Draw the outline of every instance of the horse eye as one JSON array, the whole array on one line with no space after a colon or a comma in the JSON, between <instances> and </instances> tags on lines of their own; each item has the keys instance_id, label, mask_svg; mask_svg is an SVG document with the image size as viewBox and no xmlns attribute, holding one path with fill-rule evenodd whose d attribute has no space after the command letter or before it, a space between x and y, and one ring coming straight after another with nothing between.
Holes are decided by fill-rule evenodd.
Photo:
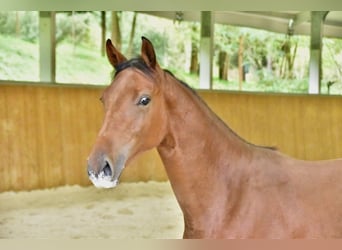
<instances>
[{"instance_id":1,"label":"horse eye","mask_svg":"<svg viewBox=\"0 0 342 250\"><path fill-rule=\"evenodd\" d=\"M147 96L142 96L144 97L141 97L138 103L138 105L142 105L145 106L149 104L151 100L151 98Z\"/></svg>"}]
</instances>

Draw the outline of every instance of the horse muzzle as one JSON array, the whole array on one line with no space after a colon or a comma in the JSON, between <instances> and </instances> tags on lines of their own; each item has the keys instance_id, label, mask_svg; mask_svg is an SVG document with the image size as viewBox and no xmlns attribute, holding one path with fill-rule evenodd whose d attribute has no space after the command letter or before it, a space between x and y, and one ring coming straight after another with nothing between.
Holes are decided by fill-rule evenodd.
<instances>
[{"instance_id":1,"label":"horse muzzle","mask_svg":"<svg viewBox=\"0 0 342 250\"><path fill-rule=\"evenodd\" d=\"M119 155L114 163L107 157L103 156L99 157L96 163L92 163L91 160L88 160L88 174L89 178L95 187L100 188L112 188L116 187L119 181L119 178L125 166L126 158L124 155Z\"/></svg>"}]
</instances>

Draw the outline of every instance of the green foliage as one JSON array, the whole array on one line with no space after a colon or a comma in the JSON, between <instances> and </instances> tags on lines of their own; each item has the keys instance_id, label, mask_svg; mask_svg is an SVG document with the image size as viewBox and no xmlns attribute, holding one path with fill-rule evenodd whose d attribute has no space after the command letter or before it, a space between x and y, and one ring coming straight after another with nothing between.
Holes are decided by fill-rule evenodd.
<instances>
[{"instance_id":1,"label":"green foliage","mask_svg":"<svg viewBox=\"0 0 342 250\"><path fill-rule=\"evenodd\" d=\"M81 13L77 12L69 12L65 13L58 13L56 16L56 38L57 44L64 40L67 40L75 44L82 43L88 44L92 45L91 28L91 24L98 22L96 15L90 12Z\"/></svg>"},{"instance_id":2,"label":"green foliage","mask_svg":"<svg viewBox=\"0 0 342 250\"><path fill-rule=\"evenodd\" d=\"M238 62L239 40L240 36L244 36L244 44L243 63L249 65L249 71L246 81L242 85L242 90L253 91L285 92L306 93L308 88L309 37L293 36L288 40L285 34L277 34L259 30L215 24L214 89L238 90ZM100 11L95 12L60 12L56 13L57 65L57 78L58 82L92 83L109 84L112 70L105 57L100 55L101 41ZM198 87L198 75L189 74L190 56L192 43L199 47L200 39L200 24L192 22L177 22L138 13L135 32L133 39L133 55L140 55L141 36L145 36L153 42L160 66L169 69L178 77L193 87ZM0 12L0 79L23 80L38 80L38 12L16 12ZM323 67L322 90L324 94L328 92L327 86L328 82L334 82L330 89L330 93L342 93L342 39L324 39L323 52ZM132 27L134 12L119 12L122 41L122 53L127 54ZM291 81L281 78L281 71L284 67L285 53L284 45L287 41L291 52L294 53L294 44L298 44L297 54L294 61L293 74ZM217 79L218 55L221 50L227 52L230 60L228 76L228 81L221 81ZM107 37L111 37L111 12L107 12Z\"/></svg>"},{"instance_id":3,"label":"green foliage","mask_svg":"<svg viewBox=\"0 0 342 250\"><path fill-rule=\"evenodd\" d=\"M233 26L219 24L215 24L214 32L215 39L215 43L214 48L216 53L222 50L225 51L229 52L229 54L237 54L237 53L239 46L239 36L240 36L238 28ZM234 61L231 62L234 63Z\"/></svg>"},{"instance_id":4,"label":"green foliage","mask_svg":"<svg viewBox=\"0 0 342 250\"><path fill-rule=\"evenodd\" d=\"M3 34L15 34L16 30L15 23L15 12L0 12L0 33Z\"/></svg>"},{"instance_id":5,"label":"green foliage","mask_svg":"<svg viewBox=\"0 0 342 250\"><path fill-rule=\"evenodd\" d=\"M289 81L285 79L268 79L270 80L256 81L250 81L242 83L242 90L245 91L261 92L282 93L308 93L308 79L294 80ZM214 84L217 89L234 90L234 91L239 90L239 86L238 82L232 81L226 82L228 81L222 81L218 79L214 79Z\"/></svg>"},{"instance_id":6,"label":"green foliage","mask_svg":"<svg viewBox=\"0 0 342 250\"><path fill-rule=\"evenodd\" d=\"M323 50L324 52L322 58L323 64L322 69L323 67L323 77L324 81L338 82L342 82L342 39L325 39L323 45Z\"/></svg>"},{"instance_id":7,"label":"green foliage","mask_svg":"<svg viewBox=\"0 0 342 250\"><path fill-rule=\"evenodd\" d=\"M20 33L24 40L31 42L36 42L38 39L39 32L38 27L38 13L36 12L24 12L22 16L20 18Z\"/></svg>"},{"instance_id":8,"label":"green foliage","mask_svg":"<svg viewBox=\"0 0 342 250\"><path fill-rule=\"evenodd\" d=\"M13 12L0 12L0 33L8 35L15 35L19 36L24 40L31 42L36 42L38 37L38 12L34 11L26 11L28 12L21 11ZM19 30L16 28L19 27Z\"/></svg>"}]
</instances>

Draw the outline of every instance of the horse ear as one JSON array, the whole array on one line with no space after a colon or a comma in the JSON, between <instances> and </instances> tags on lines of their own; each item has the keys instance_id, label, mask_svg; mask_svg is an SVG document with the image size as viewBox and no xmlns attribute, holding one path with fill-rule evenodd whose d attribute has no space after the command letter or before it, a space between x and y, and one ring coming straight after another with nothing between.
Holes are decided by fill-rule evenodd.
<instances>
[{"instance_id":1,"label":"horse ear","mask_svg":"<svg viewBox=\"0 0 342 250\"><path fill-rule=\"evenodd\" d=\"M141 56L141 57L147 65L154 69L156 67L157 63L155 52L152 44L147 38L143 37L142 38Z\"/></svg>"},{"instance_id":2,"label":"horse ear","mask_svg":"<svg viewBox=\"0 0 342 250\"><path fill-rule=\"evenodd\" d=\"M114 68L119 64L127 60L113 45L110 39L109 38L106 42L106 50L107 56L110 62Z\"/></svg>"}]
</instances>

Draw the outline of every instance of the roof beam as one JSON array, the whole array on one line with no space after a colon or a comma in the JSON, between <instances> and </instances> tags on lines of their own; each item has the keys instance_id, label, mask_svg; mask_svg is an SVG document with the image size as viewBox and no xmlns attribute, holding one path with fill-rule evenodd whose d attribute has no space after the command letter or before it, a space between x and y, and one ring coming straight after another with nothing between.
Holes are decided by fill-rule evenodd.
<instances>
[{"instance_id":1,"label":"roof beam","mask_svg":"<svg viewBox=\"0 0 342 250\"><path fill-rule=\"evenodd\" d=\"M296 15L293 20L294 21L293 23L293 27L295 27L303 23L308 22L310 21L311 17L311 12L309 11L303 11L305 12L301 12Z\"/></svg>"},{"instance_id":2,"label":"roof beam","mask_svg":"<svg viewBox=\"0 0 342 250\"><path fill-rule=\"evenodd\" d=\"M296 11L289 11L285 12L277 11L270 12L262 11L214 11L213 14L216 23L261 29L284 34L289 33L289 23L292 18L293 22L293 34L298 35L310 35L311 11L305 11L300 12ZM324 36L334 38L342 38L342 23L339 18L342 14L340 11L331 11L328 16L324 24ZM176 11L143 11L139 13L142 13L167 18L175 21ZM182 17L184 21L200 21L200 11L184 11ZM333 17L329 18L331 14Z\"/></svg>"},{"instance_id":3,"label":"roof beam","mask_svg":"<svg viewBox=\"0 0 342 250\"><path fill-rule=\"evenodd\" d=\"M275 11L240 11L243 13L250 14L254 14L260 16L269 17L273 17L281 19L289 19L293 18L293 14L283 12Z\"/></svg>"},{"instance_id":4,"label":"roof beam","mask_svg":"<svg viewBox=\"0 0 342 250\"><path fill-rule=\"evenodd\" d=\"M282 33L286 33L287 31L288 24L287 20L282 19L278 17L268 17L264 15L259 15L252 12L251 13L245 12L240 12L229 11L225 12L215 12L215 19L217 23L221 23L230 25L234 25L243 27L247 27L267 30L270 31ZM272 21L272 19L277 19L277 21Z\"/></svg>"}]
</instances>

